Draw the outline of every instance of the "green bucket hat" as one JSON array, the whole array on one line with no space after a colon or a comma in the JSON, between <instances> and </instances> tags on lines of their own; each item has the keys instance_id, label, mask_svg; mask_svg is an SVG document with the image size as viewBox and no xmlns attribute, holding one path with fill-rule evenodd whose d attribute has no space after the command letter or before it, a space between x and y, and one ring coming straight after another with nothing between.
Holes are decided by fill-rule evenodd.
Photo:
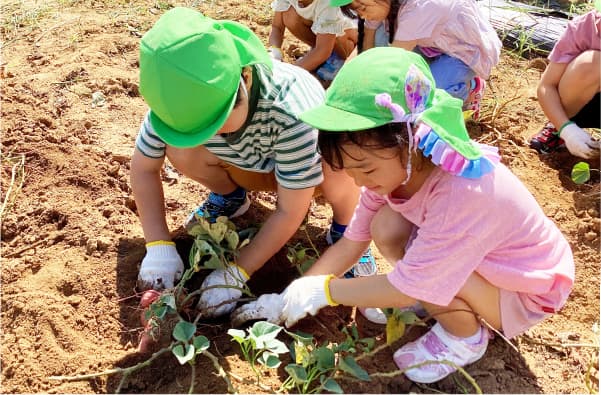
<instances>
[{"instance_id":1,"label":"green bucket hat","mask_svg":"<svg viewBox=\"0 0 601 395\"><path fill-rule=\"evenodd\" d=\"M499 159L496 148L476 143L470 139L465 126L462 109L462 101L452 97L444 90L435 88L435 81L425 60L416 53L393 47L377 47L364 52L343 65L327 91L325 103L301 114L299 119L320 130L337 132L359 131L377 127L391 122L408 122L411 135L409 146L417 147L437 165L450 173L469 178L476 178L492 170ZM418 126L414 135L411 128L411 123Z\"/></svg>"},{"instance_id":2,"label":"green bucket hat","mask_svg":"<svg viewBox=\"0 0 601 395\"><path fill-rule=\"evenodd\" d=\"M333 7L339 7L347 5L352 3L352 0L330 0L330 6Z\"/></svg>"},{"instance_id":3,"label":"green bucket hat","mask_svg":"<svg viewBox=\"0 0 601 395\"><path fill-rule=\"evenodd\" d=\"M151 109L150 121L156 133L169 145L183 148L197 146L214 136L228 118L234 105L243 67L254 64L264 64L271 68L272 64L269 56L260 40L250 29L236 22L214 20L192 9L179 7L166 12L142 38L140 46L140 92Z\"/></svg>"}]
</instances>

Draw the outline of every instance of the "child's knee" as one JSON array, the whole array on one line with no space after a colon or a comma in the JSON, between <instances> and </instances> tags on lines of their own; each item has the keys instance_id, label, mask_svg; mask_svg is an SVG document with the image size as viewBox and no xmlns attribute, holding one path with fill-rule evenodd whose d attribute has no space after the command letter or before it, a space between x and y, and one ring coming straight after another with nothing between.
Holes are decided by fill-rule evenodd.
<instances>
[{"instance_id":1,"label":"child's knee","mask_svg":"<svg viewBox=\"0 0 601 395\"><path fill-rule=\"evenodd\" d=\"M401 258L404 253L405 247L413 229L413 225L400 214L394 211L388 206L383 206L374 217L371 223L370 230L372 238L378 249L387 260L397 260Z\"/></svg>"},{"instance_id":2,"label":"child's knee","mask_svg":"<svg viewBox=\"0 0 601 395\"><path fill-rule=\"evenodd\" d=\"M601 75L599 72L601 65L601 51L597 50L589 50L583 52L570 62L566 70L565 74L573 74L579 78L585 80L587 83L599 85L601 79Z\"/></svg>"}]
</instances>

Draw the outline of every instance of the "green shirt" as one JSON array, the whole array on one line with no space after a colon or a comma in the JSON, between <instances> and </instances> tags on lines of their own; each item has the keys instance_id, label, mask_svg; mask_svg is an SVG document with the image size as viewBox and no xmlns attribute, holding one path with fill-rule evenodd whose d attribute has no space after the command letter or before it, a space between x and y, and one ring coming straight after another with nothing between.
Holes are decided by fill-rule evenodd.
<instances>
[{"instance_id":1,"label":"green shirt","mask_svg":"<svg viewBox=\"0 0 601 395\"><path fill-rule=\"evenodd\" d=\"M250 110L246 123L240 130L234 133L216 135L203 144L211 152L222 160L245 170L264 173L274 171L278 184L289 189L302 189L319 185L323 179L320 156L317 152L317 130L299 120L297 115L324 102L324 90L318 81L304 69L274 60L273 73L261 65L254 66L253 81L249 106ZM162 140L153 130L147 113L136 140L136 148L147 157L160 158L164 156L166 144Z\"/></svg>"}]
</instances>

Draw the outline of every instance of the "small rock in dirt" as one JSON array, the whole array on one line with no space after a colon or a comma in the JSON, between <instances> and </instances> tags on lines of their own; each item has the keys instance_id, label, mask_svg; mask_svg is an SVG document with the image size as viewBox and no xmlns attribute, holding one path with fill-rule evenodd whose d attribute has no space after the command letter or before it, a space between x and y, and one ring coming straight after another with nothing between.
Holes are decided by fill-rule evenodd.
<instances>
[{"instance_id":1,"label":"small rock in dirt","mask_svg":"<svg viewBox=\"0 0 601 395\"><path fill-rule=\"evenodd\" d=\"M597 237L597 233L593 232L587 232L584 236L585 240L590 241L592 241L596 239Z\"/></svg>"},{"instance_id":2,"label":"small rock in dirt","mask_svg":"<svg viewBox=\"0 0 601 395\"><path fill-rule=\"evenodd\" d=\"M88 239L86 243L86 252L89 256L90 255L98 249L98 241L95 239Z\"/></svg>"},{"instance_id":3,"label":"small rock in dirt","mask_svg":"<svg viewBox=\"0 0 601 395\"><path fill-rule=\"evenodd\" d=\"M99 237L97 241L97 249L100 251L107 251L112 242L109 238L103 237Z\"/></svg>"},{"instance_id":4,"label":"small rock in dirt","mask_svg":"<svg viewBox=\"0 0 601 395\"><path fill-rule=\"evenodd\" d=\"M120 165L118 164L111 166L107 172L110 176L116 177L119 175Z\"/></svg>"}]
</instances>

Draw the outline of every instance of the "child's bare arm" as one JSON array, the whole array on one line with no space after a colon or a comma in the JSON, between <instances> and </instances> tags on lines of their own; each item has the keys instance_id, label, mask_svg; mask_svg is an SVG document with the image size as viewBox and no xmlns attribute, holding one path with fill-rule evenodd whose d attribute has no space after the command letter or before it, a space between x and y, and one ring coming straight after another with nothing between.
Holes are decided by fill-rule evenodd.
<instances>
[{"instance_id":1,"label":"child's bare arm","mask_svg":"<svg viewBox=\"0 0 601 395\"><path fill-rule=\"evenodd\" d=\"M417 43L417 40L407 41L394 40L392 44L392 46L402 48L411 51L416 47Z\"/></svg>"},{"instance_id":2,"label":"child's bare arm","mask_svg":"<svg viewBox=\"0 0 601 395\"><path fill-rule=\"evenodd\" d=\"M285 32L285 26L283 20L283 12L275 12L274 18L273 18L271 30L269 38L269 45L277 48L281 48Z\"/></svg>"},{"instance_id":3,"label":"child's bare arm","mask_svg":"<svg viewBox=\"0 0 601 395\"><path fill-rule=\"evenodd\" d=\"M319 67L322 63L326 61L333 51L336 41L336 35L332 34L316 34L316 45L304 56L297 60L295 64L307 70L312 71Z\"/></svg>"},{"instance_id":4,"label":"child's bare arm","mask_svg":"<svg viewBox=\"0 0 601 395\"><path fill-rule=\"evenodd\" d=\"M145 156L136 148L133 155L131 163L131 173L130 180L137 208L140 218L146 242L158 240L170 240L170 235L165 218L164 197L162 185L160 177L160 171L164 162L164 158L156 159L150 158Z\"/></svg>"},{"instance_id":5,"label":"child's bare arm","mask_svg":"<svg viewBox=\"0 0 601 395\"><path fill-rule=\"evenodd\" d=\"M241 267L250 275L256 271L269 259L284 246L300 226L307 212L314 192L314 188L295 190L288 189L278 186L277 196L278 197L276 209L267 219L249 245L245 247L240 251L240 255L237 264Z\"/></svg>"},{"instance_id":6,"label":"child's bare arm","mask_svg":"<svg viewBox=\"0 0 601 395\"><path fill-rule=\"evenodd\" d=\"M365 28L364 30L363 45L362 50L364 51L368 49L373 48L375 45L375 39L376 29Z\"/></svg>"}]
</instances>

